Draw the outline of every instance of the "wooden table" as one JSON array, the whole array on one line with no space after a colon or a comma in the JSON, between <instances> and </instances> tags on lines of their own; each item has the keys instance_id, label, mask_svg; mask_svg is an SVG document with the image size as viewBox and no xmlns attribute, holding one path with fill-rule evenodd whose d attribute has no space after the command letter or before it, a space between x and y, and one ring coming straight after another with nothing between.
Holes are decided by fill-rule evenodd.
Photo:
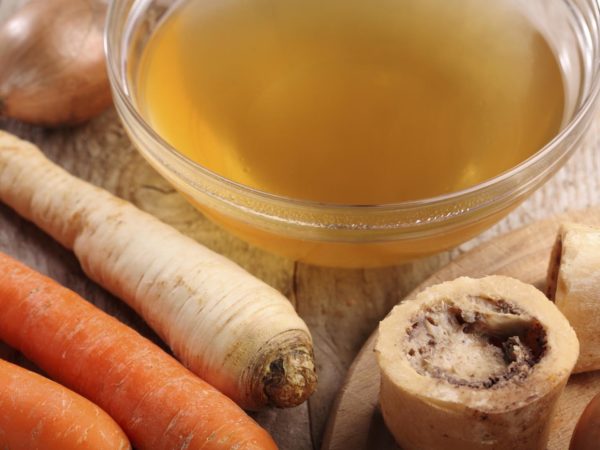
<instances>
[{"instance_id":1,"label":"wooden table","mask_svg":"<svg viewBox=\"0 0 600 450\"><path fill-rule=\"evenodd\" d=\"M121 126L115 112L111 109L98 118L79 128L52 131L0 119L0 128L37 143L48 156L77 176L103 187L128 200L207 246L235 261L252 273L281 291L291 300L312 331L314 339L319 381L318 390L307 403L290 410L270 410L255 414L256 419L271 432L282 449L318 449L333 401L352 361L366 339L388 311L419 283L460 254L493 237L537 220L562 212L600 204L600 127L593 126L581 148L564 168L549 182L513 213L486 233L453 250L405 265L380 269L358 270L344 270L321 268L297 263L269 254L248 245L215 226L194 209L138 155ZM74 256L32 225L24 221L5 206L0 205L0 249L53 278L156 341L161 342L133 311L85 277ZM20 363L30 368L35 368L16 352L0 345L0 356ZM0 0L0 20L25 0L17 0L4 2Z\"/></svg>"},{"instance_id":2,"label":"wooden table","mask_svg":"<svg viewBox=\"0 0 600 450\"><path fill-rule=\"evenodd\" d=\"M319 380L318 390L307 403L290 410L269 410L254 415L272 434L282 449L319 449L332 403L354 357L379 320L408 292L428 276L455 257L482 242L500 234L557 213L600 204L600 128L594 125L578 152L558 174L519 208L489 231L456 249L405 265L380 269L360 270L341 270L315 267L283 259L250 246L215 226L194 209L138 155L121 126L115 112L111 109L98 118L79 128L51 131L7 120L0 120L0 127L38 144L49 157L76 175L103 187L128 200L207 246L232 259L288 296L311 329L314 338ZM0 205L0 250L12 255L42 272L47 274L153 339L159 340L131 310L85 277L73 255L30 224L24 221L6 207ZM0 346L0 356L33 367L13 350Z\"/></svg>"},{"instance_id":3,"label":"wooden table","mask_svg":"<svg viewBox=\"0 0 600 450\"><path fill-rule=\"evenodd\" d=\"M0 127L38 144L48 156L76 175L103 187L130 201L209 247L229 257L288 296L311 329L314 339L319 378L319 389L307 403L290 410L269 410L254 415L270 431L282 449L319 449L332 403L354 357L379 320L409 291L428 276L455 257L485 240L539 219L561 212L600 204L600 128L593 126L580 150L555 177L508 217L486 233L454 250L408 264L389 268L362 270L346 270L322 268L296 263L264 252L248 245L215 226L194 209L159 176L136 152L120 124L114 111L110 110L88 124L74 129L51 131L1 119ZM131 310L85 277L73 255L6 207L0 205L0 249L47 274L153 339L159 340ZM15 352L7 348L0 348L0 356L16 360L27 366L32 366Z\"/></svg>"}]
</instances>

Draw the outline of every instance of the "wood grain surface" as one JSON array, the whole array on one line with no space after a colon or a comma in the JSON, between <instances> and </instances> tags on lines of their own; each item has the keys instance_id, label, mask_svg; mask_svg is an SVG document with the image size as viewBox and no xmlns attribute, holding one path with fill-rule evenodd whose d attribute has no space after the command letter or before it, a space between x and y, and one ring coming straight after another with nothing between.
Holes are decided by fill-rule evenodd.
<instances>
[{"instance_id":1,"label":"wood grain surface","mask_svg":"<svg viewBox=\"0 0 600 450\"><path fill-rule=\"evenodd\" d=\"M351 364L364 342L387 312L409 292L444 265L471 248L494 237L542 218L566 211L600 204L600 143L598 129L594 126L581 148L563 169L547 184L507 218L482 235L456 249L404 265L380 269L356 270L327 269L295 263L250 246L212 224L191 206L141 158L130 142L112 108L86 125L71 129L47 130L0 118L0 127L37 144L53 160L74 174L114 193L161 219L210 248L225 255L288 296L311 329L314 338L319 381L318 390L307 403L291 410L269 410L254 415L258 421L270 431L282 449L318 449L333 402ZM73 255L7 208L0 204L0 249L69 287L106 311L160 343L158 339L134 312L85 277ZM0 357L7 357L29 367L32 365L11 349L0 347ZM0 17L14 9L20 0L0 0Z\"/></svg>"},{"instance_id":2,"label":"wood grain surface","mask_svg":"<svg viewBox=\"0 0 600 450\"><path fill-rule=\"evenodd\" d=\"M573 221L600 226L600 208L596 207L583 211L569 213L529 225L521 229L494 239L461 256L419 285L411 295L429 286L461 276L481 277L494 274L516 277L544 290L546 272L559 223L563 221ZM323 445L323 450L340 450L344 449L363 450L374 449L393 450L398 448L383 422L378 406L379 384L380 377L374 353L376 332L369 339L354 361L342 386L330 417ZM559 402L553 421L548 450L566 450L577 419L591 398L600 391L600 371L572 376Z\"/></svg>"}]
</instances>

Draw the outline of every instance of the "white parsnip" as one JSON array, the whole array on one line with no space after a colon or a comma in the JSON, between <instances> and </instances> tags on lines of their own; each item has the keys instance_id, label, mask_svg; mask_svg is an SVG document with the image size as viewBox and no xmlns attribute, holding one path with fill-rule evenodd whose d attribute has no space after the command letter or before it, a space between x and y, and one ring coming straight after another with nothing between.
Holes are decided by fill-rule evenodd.
<instances>
[{"instance_id":1,"label":"white parsnip","mask_svg":"<svg viewBox=\"0 0 600 450\"><path fill-rule=\"evenodd\" d=\"M567 318L575 330L580 342L581 350L574 372L578 373L600 369L600 228L593 227L572 223L564 223L559 229L550 260L547 277L547 294Z\"/></svg>"},{"instance_id":2,"label":"white parsnip","mask_svg":"<svg viewBox=\"0 0 600 450\"><path fill-rule=\"evenodd\" d=\"M37 225L75 253L87 275L127 303L145 319L187 367L247 409L258 409L267 405L287 407L301 403L314 391L316 380L311 337L307 327L286 298L227 259L211 251L150 215L106 191L74 177L47 159L34 145L0 131L0 200Z\"/></svg>"}]
</instances>

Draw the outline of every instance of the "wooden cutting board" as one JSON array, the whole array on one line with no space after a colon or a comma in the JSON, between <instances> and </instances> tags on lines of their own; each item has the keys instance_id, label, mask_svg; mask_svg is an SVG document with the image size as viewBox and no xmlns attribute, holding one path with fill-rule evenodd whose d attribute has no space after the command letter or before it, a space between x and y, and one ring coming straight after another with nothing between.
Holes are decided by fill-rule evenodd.
<instances>
[{"instance_id":1,"label":"wooden cutting board","mask_svg":"<svg viewBox=\"0 0 600 450\"><path fill-rule=\"evenodd\" d=\"M551 250L559 223L563 221L573 221L600 226L600 207L578 212L574 212L536 223L506 235L495 238L458 258L419 285L411 295L431 285L463 276L480 277L495 274L511 276L532 284L543 290L545 286L545 276ZM395 450L399 448L386 428L379 410L378 399L380 377L373 350L376 337L375 331L361 350L352 365L331 412L323 443L323 450L365 450L370 449ZM600 371L571 377L564 393L560 399L551 427L551 434L548 450L568 450L570 438L576 422L584 408L594 395L600 392Z\"/></svg>"}]
</instances>

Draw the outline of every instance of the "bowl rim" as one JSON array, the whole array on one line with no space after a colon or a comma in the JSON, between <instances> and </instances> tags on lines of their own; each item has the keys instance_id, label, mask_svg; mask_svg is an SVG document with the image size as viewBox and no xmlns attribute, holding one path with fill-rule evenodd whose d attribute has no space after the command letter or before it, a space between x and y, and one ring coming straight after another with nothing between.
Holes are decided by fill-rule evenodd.
<instances>
[{"instance_id":1,"label":"bowl rim","mask_svg":"<svg viewBox=\"0 0 600 450\"><path fill-rule=\"evenodd\" d=\"M232 180L209 169L184 155L162 138L146 119L142 115L134 104L126 86L124 65L121 59L117 60L110 55L120 54L122 50L116 51L111 40L110 32L117 18L118 6L121 2L114 1L110 3L105 26L104 47L108 75L113 91L145 134L162 150L178 160L187 168L217 184L238 194L271 203L277 203L308 210L325 210L335 212L358 211L362 214L372 211L405 211L446 205L460 200L471 195L491 191L505 182L516 177L549 155L579 127L596 103L600 90L600 34L593 39L589 34L585 37L589 40L594 39L595 54L591 64L591 81L588 85L586 95L577 107L568 121L551 140L529 157L513 167L493 177L461 190L426 198L400 202L376 204L359 204L322 202L290 197L261 190ZM600 21L600 0L592 0L596 20ZM468 208L471 211L486 205L476 205ZM115 45L124 46L122 40ZM123 37L128 38L128 32L124 32ZM189 180L185 179L186 184L190 184ZM194 184L193 189L199 188Z\"/></svg>"}]
</instances>

